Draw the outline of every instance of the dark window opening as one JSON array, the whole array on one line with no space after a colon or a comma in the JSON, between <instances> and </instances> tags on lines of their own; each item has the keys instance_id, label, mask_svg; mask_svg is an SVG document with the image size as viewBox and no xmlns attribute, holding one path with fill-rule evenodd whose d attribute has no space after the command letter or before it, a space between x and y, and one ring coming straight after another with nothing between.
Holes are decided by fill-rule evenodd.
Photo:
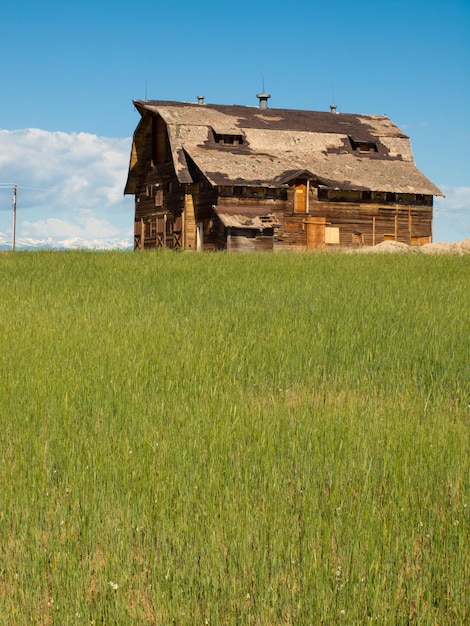
<instances>
[{"instance_id":1,"label":"dark window opening","mask_svg":"<svg viewBox=\"0 0 470 626\"><path fill-rule=\"evenodd\" d=\"M372 152L378 152L377 144L371 141L355 140L350 136L349 137L350 142L353 150L357 152L371 153Z\"/></svg>"},{"instance_id":2,"label":"dark window opening","mask_svg":"<svg viewBox=\"0 0 470 626\"><path fill-rule=\"evenodd\" d=\"M362 191L361 194L361 200L364 202L371 202L372 200L372 192L370 191Z\"/></svg>"},{"instance_id":3,"label":"dark window opening","mask_svg":"<svg viewBox=\"0 0 470 626\"><path fill-rule=\"evenodd\" d=\"M325 188L319 187L318 190L318 199L321 200L328 200L329 198L329 190Z\"/></svg>"},{"instance_id":4,"label":"dark window opening","mask_svg":"<svg viewBox=\"0 0 470 626\"><path fill-rule=\"evenodd\" d=\"M396 193L386 193L385 198L386 202L396 203L397 199L396 198Z\"/></svg>"},{"instance_id":5,"label":"dark window opening","mask_svg":"<svg viewBox=\"0 0 470 626\"><path fill-rule=\"evenodd\" d=\"M243 136L239 134L223 134L217 133L213 130L214 139L217 144L226 145L243 145Z\"/></svg>"}]
</instances>

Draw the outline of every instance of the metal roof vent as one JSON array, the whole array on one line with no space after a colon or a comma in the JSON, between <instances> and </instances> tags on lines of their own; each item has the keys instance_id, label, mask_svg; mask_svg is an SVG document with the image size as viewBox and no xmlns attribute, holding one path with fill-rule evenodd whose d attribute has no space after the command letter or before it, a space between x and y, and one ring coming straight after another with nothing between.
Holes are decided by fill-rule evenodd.
<instances>
[{"instance_id":1,"label":"metal roof vent","mask_svg":"<svg viewBox=\"0 0 470 626\"><path fill-rule=\"evenodd\" d=\"M197 99L199 105L203 105L204 103L205 97L203 95L199 95L198 94Z\"/></svg>"},{"instance_id":2,"label":"metal roof vent","mask_svg":"<svg viewBox=\"0 0 470 626\"><path fill-rule=\"evenodd\" d=\"M268 100L271 96L271 95L263 91L262 93L256 95L259 100L259 108L262 109L267 109L268 107Z\"/></svg>"},{"instance_id":3,"label":"metal roof vent","mask_svg":"<svg viewBox=\"0 0 470 626\"><path fill-rule=\"evenodd\" d=\"M331 113L337 113L337 107L334 103L330 105L330 109Z\"/></svg>"}]
</instances>

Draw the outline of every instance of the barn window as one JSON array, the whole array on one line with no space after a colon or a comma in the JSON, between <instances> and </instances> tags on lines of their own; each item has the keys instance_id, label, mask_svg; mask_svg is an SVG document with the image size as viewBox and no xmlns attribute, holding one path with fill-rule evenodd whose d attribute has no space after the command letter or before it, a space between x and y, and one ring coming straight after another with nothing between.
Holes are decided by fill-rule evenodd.
<instances>
[{"instance_id":1,"label":"barn window","mask_svg":"<svg viewBox=\"0 0 470 626\"><path fill-rule=\"evenodd\" d=\"M323 187L318 187L318 199L321 200L328 200L329 198L329 190Z\"/></svg>"},{"instance_id":2,"label":"barn window","mask_svg":"<svg viewBox=\"0 0 470 626\"><path fill-rule=\"evenodd\" d=\"M218 133L213 130L214 139L217 144L226 145L243 145L243 136L240 134L226 134Z\"/></svg>"},{"instance_id":3,"label":"barn window","mask_svg":"<svg viewBox=\"0 0 470 626\"><path fill-rule=\"evenodd\" d=\"M264 197L264 189L262 188L250 187L246 187L242 189L244 189L244 193L243 195L248 198L251 198Z\"/></svg>"},{"instance_id":4,"label":"barn window","mask_svg":"<svg viewBox=\"0 0 470 626\"><path fill-rule=\"evenodd\" d=\"M377 144L372 141L360 139L354 139L353 137L349 136L350 143L352 148L355 152L363 152L365 153L378 152Z\"/></svg>"},{"instance_id":5,"label":"barn window","mask_svg":"<svg viewBox=\"0 0 470 626\"><path fill-rule=\"evenodd\" d=\"M361 194L361 200L364 202L368 202L372 201L372 192L370 191L362 191Z\"/></svg>"},{"instance_id":6,"label":"barn window","mask_svg":"<svg viewBox=\"0 0 470 626\"><path fill-rule=\"evenodd\" d=\"M423 194L416 194L415 199L415 203L418 205L424 205L428 204L427 200L427 196L426 196Z\"/></svg>"},{"instance_id":7,"label":"barn window","mask_svg":"<svg viewBox=\"0 0 470 626\"><path fill-rule=\"evenodd\" d=\"M386 202L396 203L397 199L396 197L396 193L386 193L386 197L385 198Z\"/></svg>"}]
</instances>

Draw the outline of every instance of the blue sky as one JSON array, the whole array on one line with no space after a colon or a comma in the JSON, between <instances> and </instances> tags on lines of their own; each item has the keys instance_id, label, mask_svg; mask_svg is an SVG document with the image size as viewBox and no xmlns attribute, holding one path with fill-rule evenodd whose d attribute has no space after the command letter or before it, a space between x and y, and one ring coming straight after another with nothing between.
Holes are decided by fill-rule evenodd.
<instances>
[{"instance_id":1,"label":"blue sky","mask_svg":"<svg viewBox=\"0 0 470 626\"><path fill-rule=\"evenodd\" d=\"M333 98L340 112L386 114L410 136L417 165L447 196L436 200L434 240L453 241L470 237L470 6L469 0L427 1L336 0L330 3L300 0L295 3L197 0L174 2L105 0L39 3L27 0L2 7L0 27L0 183L18 183L18 238L76 242L129 241L133 225L133 198L123 196L132 134L139 118L132 104L132 99L160 99L193 101L202 93L208 102L257 106L256 95L263 87L272 94L270 107L327 110ZM11 238L11 190L0 187L0 240Z\"/></svg>"}]
</instances>

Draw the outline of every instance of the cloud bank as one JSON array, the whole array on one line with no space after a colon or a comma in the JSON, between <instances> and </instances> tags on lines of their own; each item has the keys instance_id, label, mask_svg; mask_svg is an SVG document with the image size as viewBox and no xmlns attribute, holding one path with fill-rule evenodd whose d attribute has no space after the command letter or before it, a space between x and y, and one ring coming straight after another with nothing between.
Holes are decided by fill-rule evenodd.
<instances>
[{"instance_id":1,"label":"cloud bank","mask_svg":"<svg viewBox=\"0 0 470 626\"><path fill-rule=\"evenodd\" d=\"M433 227L433 240L455 242L470 238L470 187L466 186L453 187L442 184L440 188L445 195L445 198L435 198L434 206Z\"/></svg>"},{"instance_id":2,"label":"cloud bank","mask_svg":"<svg viewBox=\"0 0 470 626\"><path fill-rule=\"evenodd\" d=\"M17 243L21 246L22 241L27 245L56 244L62 247L127 247L132 245L133 211L133 198L122 196L128 168L131 139L109 138L83 133L48 132L37 128L13 131L0 130L0 183L18 184L17 213ZM12 189L3 184L0 193L0 240L12 239Z\"/></svg>"},{"instance_id":3,"label":"cloud bank","mask_svg":"<svg viewBox=\"0 0 470 626\"><path fill-rule=\"evenodd\" d=\"M110 138L84 133L51 132L33 128L13 131L0 130L0 183L18 184L17 221L17 247L35 247L47 245L53 247L124 248L132 246L133 215L133 198L122 196L127 176L131 139ZM470 186L452 187L441 183L440 187L447 197L435 199L434 228L434 241L458 241L470 237ZM9 247L12 239L12 186L0 185L0 247Z\"/></svg>"}]
</instances>

